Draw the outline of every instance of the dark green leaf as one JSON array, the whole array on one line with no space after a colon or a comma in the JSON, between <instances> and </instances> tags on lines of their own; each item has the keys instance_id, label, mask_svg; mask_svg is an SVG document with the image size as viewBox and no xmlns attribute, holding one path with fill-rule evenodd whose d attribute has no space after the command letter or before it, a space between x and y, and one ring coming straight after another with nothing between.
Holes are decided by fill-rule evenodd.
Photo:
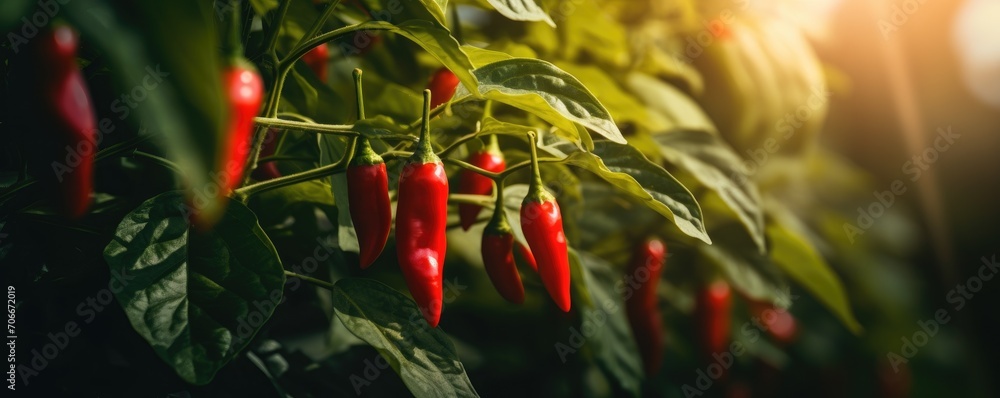
<instances>
[{"instance_id":1,"label":"dark green leaf","mask_svg":"<svg viewBox=\"0 0 1000 398\"><path fill-rule=\"evenodd\" d=\"M625 311L625 304L621 295L615 288L616 283L624 283L621 276L612 271L617 268L594 256L581 252L578 257L582 264L581 270L588 289L595 305L582 308L582 315L585 322L593 322L595 333L589 340L600 367L627 392L632 396L639 396L643 374L641 358L630 328ZM603 319L603 324L599 321Z\"/></svg>"},{"instance_id":2,"label":"dark green leaf","mask_svg":"<svg viewBox=\"0 0 1000 398\"><path fill-rule=\"evenodd\" d=\"M595 143L594 153L584 152L574 152L565 160L571 165L583 168L594 173L614 186L674 222L681 231L688 235L710 244L711 240L706 232L700 206L691 193L668 172L658 165L651 162L637 150L627 145L621 145L600 141Z\"/></svg>"},{"instance_id":3,"label":"dark green leaf","mask_svg":"<svg viewBox=\"0 0 1000 398\"><path fill-rule=\"evenodd\" d=\"M212 8L212 2L187 0L183 1L153 1L136 3L137 15L120 15L105 2L90 0L77 0L66 4L67 15L87 40L106 54L125 92L138 94L123 103L112 103L111 108L125 118L137 111L145 126L155 133L162 134L166 155L179 166L189 188L188 196L219 189L212 177L223 143L226 114L220 80L222 61L219 49L218 17ZM215 201L196 201L207 205L201 211L209 215L218 214L223 210ZM135 19L144 21L140 32L119 21ZM133 117L128 122L139 124L139 119ZM134 110L124 103L136 103Z\"/></svg>"},{"instance_id":4,"label":"dark green leaf","mask_svg":"<svg viewBox=\"0 0 1000 398\"><path fill-rule=\"evenodd\" d=\"M35 25L32 23L30 28L19 19L24 15L30 19L29 10L33 10L30 6L33 2L30 0L7 0L0 3L0 31L6 31L11 30L6 37L13 48L18 51L19 47L14 44L19 42L23 39L28 42L35 36L28 37L27 33L31 33Z\"/></svg>"},{"instance_id":5,"label":"dark green leaf","mask_svg":"<svg viewBox=\"0 0 1000 398\"><path fill-rule=\"evenodd\" d=\"M855 333L861 333L862 327L854 316L845 290L839 278L825 261L807 241L797 236L788 229L772 222L767 228L767 236L772 245L771 254L773 262L792 278L802 285L837 316L849 330Z\"/></svg>"},{"instance_id":6,"label":"dark green leaf","mask_svg":"<svg viewBox=\"0 0 1000 398\"><path fill-rule=\"evenodd\" d=\"M479 82L480 92L487 98L513 106L534 114L557 127L572 138L581 139L573 122L577 123L612 141L624 144L626 141L607 110L593 94L576 78L548 62L536 59L513 58L487 64L476 69L475 74ZM470 93L466 90L460 88L454 97L459 98Z\"/></svg>"},{"instance_id":7,"label":"dark green leaf","mask_svg":"<svg viewBox=\"0 0 1000 398\"><path fill-rule=\"evenodd\" d=\"M731 223L725 226L713 229L712 234L716 243L711 245L698 244L697 248L700 253L700 261L708 262L696 264L699 268L705 265L713 266L720 271L736 290L740 291L752 298L763 301L772 302L783 307L791 305L788 295L783 293L788 289L787 282L777 270L769 258L759 252L751 240L737 223Z\"/></svg>"},{"instance_id":8,"label":"dark green leaf","mask_svg":"<svg viewBox=\"0 0 1000 398\"><path fill-rule=\"evenodd\" d=\"M763 216L760 195L755 184L747 176L739 157L717 136L700 132L688 131L677 131L668 133L654 135L653 139L659 144L660 151L665 160L676 165L692 175L702 184L721 197L731 212L735 214L747 230L761 253L766 252Z\"/></svg>"},{"instance_id":9,"label":"dark green leaf","mask_svg":"<svg viewBox=\"0 0 1000 398\"><path fill-rule=\"evenodd\" d=\"M414 302L403 294L377 281L357 278L346 278L338 281L333 289L332 299L336 315L352 333L375 348L399 375L411 392L418 397L463 397L478 396L469 379L452 342L440 328L430 328Z\"/></svg>"},{"instance_id":10,"label":"dark green leaf","mask_svg":"<svg viewBox=\"0 0 1000 398\"><path fill-rule=\"evenodd\" d=\"M184 197L179 191L163 193L143 203L122 221L104 255L113 275L121 275L122 290L115 294L133 327L184 380L194 384L205 384L246 346L269 317L282 298L284 281L283 269L275 249L260 227L254 214L239 202L230 203L222 219L211 232L191 233Z\"/></svg>"}]
</instances>

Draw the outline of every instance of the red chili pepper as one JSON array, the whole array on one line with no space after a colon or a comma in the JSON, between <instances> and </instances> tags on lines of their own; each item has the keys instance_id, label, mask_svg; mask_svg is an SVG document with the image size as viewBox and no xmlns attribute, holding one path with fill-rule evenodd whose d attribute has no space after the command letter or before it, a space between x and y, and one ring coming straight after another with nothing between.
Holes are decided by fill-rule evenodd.
<instances>
[{"instance_id":1,"label":"red chili pepper","mask_svg":"<svg viewBox=\"0 0 1000 398\"><path fill-rule=\"evenodd\" d=\"M536 261L534 257L528 247L527 247L519 241L515 241L515 246L517 250L517 254L520 256L521 260L529 266L533 270L537 273L538 271L538 266Z\"/></svg>"},{"instance_id":2,"label":"red chili pepper","mask_svg":"<svg viewBox=\"0 0 1000 398\"><path fill-rule=\"evenodd\" d=\"M238 59L224 69L222 79L229 110L229 118L225 138L224 151L221 157L223 170L225 171L226 191L234 189L242 182L243 171L246 164L254 129L253 119L259 112L263 98L263 83L255 68L244 60Z\"/></svg>"},{"instance_id":3,"label":"red chili pepper","mask_svg":"<svg viewBox=\"0 0 1000 398\"><path fill-rule=\"evenodd\" d=\"M568 312L571 306L570 291L570 275L567 242L562 223L560 208L554 197L542 185L537 159L536 138L532 133L531 138L532 164L534 177L529 187L529 191L522 203L520 211L522 231L531 250L537 261L539 275L550 296L562 311Z\"/></svg>"},{"instance_id":4,"label":"red chili pepper","mask_svg":"<svg viewBox=\"0 0 1000 398\"><path fill-rule=\"evenodd\" d=\"M327 43L323 43L303 55L301 59L311 69L321 82L326 83L327 81L327 74L329 54L329 48Z\"/></svg>"},{"instance_id":5,"label":"red chili pepper","mask_svg":"<svg viewBox=\"0 0 1000 398\"><path fill-rule=\"evenodd\" d=\"M490 172L498 173L503 171L506 166L503 154L499 149L495 135L491 135L489 145L471 156L466 162ZM490 195L493 191L493 180L470 170L463 170L460 175L459 186L455 193L479 195ZM464 203L459 205L459 217L462 228L467 231L476 221L482 208L478 205Z\"/></svg>"},{"instance_id":6,"label":"red chili pepper","mask_svg":"<svg viewBox=\"0 0 1000 398\"><path fill-rule=\"evenodd\" d=\"M404 164L399 180L396 226L397 254L401 269L410 291L428 323L433 327L438 326L442 305L442 293L443 271L447 243L445 234L447 223L448 180L441 159L432 151L429 129L429 115L431 91L424 90L424 113L423 126L416 151Z\"/></svg>"},{"instance_id":7,"label":"red chili pepper","mask_svg":"<svg viewBox=\"0 0 1000 398\"><path fill-rule=\"evenodd\" d=\"M347 170L348 191L350 212L360 245L360 268L365 269L375 261L384 249L392 225L391 202L389 198L387 170L383 159L373 151L368 140L362 136L358 141L357 149ZM354 77L356 86L358 113L358 121L365 118L361 78L363 72L359 69L354 69Z\"/></svg>"},{"instance_id":8,"label":"red chili pepper","mask_svg":"<svg viewBox=\"0 0 1000 398\"><path fill-rule=\"evenodd\" d=\"M40 34L31 48L32 67L36 68L37 76L42 77L38 83L40 92L43 97L38 106L49 118L43 122L48 124L57 138L50 141L48 153L55 176L54 180L44 179L58 186L61 198L61 211L70 217L77 218L85 214L90 203L93 186L93 164L97 146L95 134L97 130L95 114L89 92L76 61L78 39L73 29L65 25L57 25Z\"/></svg>"},{"instance_id":9,"label":"red chili pepper","mask_svg":"<svg viewBox=\"0 0 1000 398\"><path fill-rule=\"evenodd\" d=\"M780 344L785 345L792 343L797 335L797 323L794 317L787 309L779 308L766 302L751 299L749 303L750 310L756 318L758 323L762 325L767 332Z\"/></svg>"},{"instance_id":10,"label":"red chili pepper","mask_svg":"<svg viewBox=\"0 0 1000 398\"><path fill-rule=\"evenodd\" d=\"M451 99L455 92L459 83L457 76L447 68L442 67L433 74L427 87L432 93L432 100L431 107L435 108L447 102Z\"/></svg>"},{"instance_id":11,"label":"red chili pepper","mask_svg":"<svg viewBox=\"0 0 1000 398\"><path fill-rule=\"evenodd\" d=\"M504 299L516 304L522 304L524 300L524 289L514 261L513 250L514 236L502 205L502 194L498 194L497 204L492 217L485 229L482 236L482 255L486 271L496 289Z\"/></svg>"},{"instance_id":12,"label":"red chili pepper","mask_svg":"<svg viewBox=\"0 0 1000 398\"><path fill-rule=\"evenodd\" d=\"M256 180L263 181L283 176L277 166L277 162L273 161L267 162L259 163L252 173L253 176ZM265 134L264 140L259 155L261 159L275 155L277 151L279 141L278 130L274 128L269 128Z\"/></svg>"},{"instance_id":13,"label":"red chili pepper","mask_svg":"<svg viewBox=\"0 0 1000 398\"><path fill-rule=\"evenodd\" d=\"M627 315L642 358L647 376L655 375L658 371L661 364L664 349L662 319L657 300L657 288L664 262L666 258L666 247L663 242L653 237L639 245L631 260L628 270L628 278L638 283L638 287L633 291L627 292L625 296Z\"/></svg>"},{"instance_id":14,"label":"red chili pepper","mask_svg":"<svg viewBox=\"0 0 1000 398\"><path fill-rule=\"evenodd\" d=\"M703 355L707 358L711 358L713 354L728 352L728 346L730 333L732 292L728 284L722 280L717 280L697 293L696 302L696 319L698 327L698 333L701 337L700 342Z\"/></svg>"}]
</instances>

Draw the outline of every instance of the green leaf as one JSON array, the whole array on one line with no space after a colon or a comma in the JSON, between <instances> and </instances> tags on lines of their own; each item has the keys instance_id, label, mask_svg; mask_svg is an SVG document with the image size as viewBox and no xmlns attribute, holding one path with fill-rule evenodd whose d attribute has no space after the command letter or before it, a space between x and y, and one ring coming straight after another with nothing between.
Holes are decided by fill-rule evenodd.
<instances>
[{"instance_id":1,"label":"green leaf","mask_svg":"<svg viewBox=\"0 0 1000 398\"><path fill-rule=\"evenodd\" d=\"M514 57L504 52L496 51L477 47L469 45L462 45L462 49L468 56L473 65L477 68L496 62L510 59Z\"/></svg>"},{"instance_id":2,"label":"green leaf","mask_svg":"<svg viewBox=\"0 0 1000 398\"><path fill-rule=\"evenodd\" d=\"M346 278L338 281L332 289L332 298L336 315L353 334L372 346L382 355L401 378L411 393L418 397L473 397L478 395L472 385L449 337L439 328L430 328L413 301L399 292L377 281L358 278Z\"/></svg>"},{"instance_id":3,"label":"green leaf","mask_svg":"<svg viewBox=\"0 0 1000 398\"><path fill-rule=\"evenodd\" d=\"M542 21L555 28L555 24L545 11L532 0L487 0L490 5L502 15L512 20L521 21Z\"/></svg>"},{"instance_id":4,"label":"green leaf","mask_svg":"<svg viewBox=\"0 0 1000 398\"><path fill-rule=\"evenodd\" d=\"M624 144L626 141L607 110L593 94L576 78L548 62L536 59L512 58L481 66L474 72L479 82L479 89L483 96L518 108L534 114L562 130L564 134L571 134L572 138L579 138L573 121L612 141ZM454 98L459 98L469 94L468 90L460 87Z\"/></svg>"},{"instance_id":5,"label":"green leaf","mask_svg":"<svg viewBox=\"0 0 1000 398\"><path fill-rule=\"evenodd\" d=\"M254 214L239 202L231 202L221 220L211 232L191 233L184 197L178 190L157 196L143 203L122 221L103 254L113 275L121 275L122 290L115 294L135 330L152 346L153 350L187 382L200 385L208 383L218 371L244 348L270 316L282 298L284 281L283 269L275 249L260 227Z\"/></svg>"},{"instance_id":6,"label":"green leaf","mask_svg":"<svg viewBox=\"0 0 1000 398\"><path fill-rule=\"evenodd\" d=\"M659 144L660 152L666 161L676 165L692 175L702 184L720 197L731 211L746 228L761 254L766 251L763 215L760 195L755 184L747 177L739 157L718 136L694 131L676 131L668 133L653 135L653 139Z\"/></svg>"},{"instance_id":7,"label":"green leaf","mask_svg":"<svg viewBox=\"0 0 1000 398\"><path fill-rule=\"evenodd\" d=\"M840 280L830 267L807 241L797 236L788 229L772 222L767 228L767 235L771 245L771 257L774 263L792 278L802 285L839 318L849 330L856 334L862 332L862 327L855 317L852 310L844 288Z\"/></svg>"},{"instance_id":8,"label":"green leaf","mask_svg":"<svg viewBox=\"0 0 1000 398\"><path fill-rule=\"evenodd\" d=\"M259 222L266 227L282 223L289 216L294 213L294 209L304 205L311 206L332 206L334 202L330 185L320 180L312 180L259 193L252 197L248 207L261 210Z\"/></svg>"},{"instance_id":9,"label":"green leaf","mask_svg":"<svg viewBox=\"0 0 1000 398\"><path fill-rule=\"evenodd\" d=\"M536 131L535 128L512 123L503 122L491 117L486 117L482 120L481 129L477 134L481 136L494 134L501 135L509 135L519 137L526 137L528 133Z\"/></svg>"},{"instance_id":10,"label":"green leaf","mask_svg":"<svg viewBox=\"0 0 1000 398\"><path fill-rule=\"evenodd\" d=\"M711 240L706 232L700 206L691 193L667 171L660 166L651 162L637 150L629 146L597 141L594 152L574 152L565 160L569 164L591 171L617 188L674 222L681 231L710 245Z\"/></svg>"},{"instance_id":11,"label":"green leaf","mask_svg":"<svg viewBox=\"0 0 1000 398\"><path fill-rule=\"evenodd\" d=\"M464 87L474 93L478 93L478 83L477 78L472 72L474 68L468 56L455 38L451 36L450 31L441 24L425 20L411 19L395 25L381 21L370 21L358 25L349 31L362 31L371 29L378 30L387 30L403 36L414 42L443 64L456 75Z\"/></svg>"},{"instance_id":12,"label":"green leaf","mask_svg":"<svg viewBox=\"0 0 1000 398\"><path fill-rule=\"evenodd\" d=\"M139 118L126 115L139 114L143 125L153 133L163 135L162 143L168 158L180 167L190 199L199 193L217 191L218 187L212 176L218 165L219 148L223 145L227 111L224 106L220 77L223 64L219 49L218 21L211 2L189 0L181 1L152 1L139 3L129 16L123 15L104 2L92 0L77 0L66 4L66 16L89 42L106 56L122 87L129 91L143 87L144 98L133 109L119 103L130 123L140 124ZM208 219L224 211L217 201L192 199L196 203L206 204L201 210ZM142 30L133 30L132 25L118 22L142 20Z\"/></svg>"},{"instance_id":13,"label":"green leaf","mask_svg":"<svg viewBox=\"0 0 1000 398\"><path fill-rule=\"evenodd\" d=\"M718 133L712 121L694 99L675 87L654 77L640 73L630 73L625 80L625 84L634 95L639 98L647 109L652 113L659 116L667 124L664 130L687 130L711 133Z\"/></svg>"},{"instance_id":14,"label":"green leaf","mask_svg":"<svg viewBox=\"0 0 1000 398\"><path fill-rule=\"evenodd\" d=\"M652 112L631 94L627 92L605 71L595 66L589 65L582 65L566 62L556 63L561 68L579 79L589 88L600 94L601 101L607 108L610 113L618 123L630 122L640 128L650 132L660 131L668 128L671 123L658 113Z\"/></svg>"},{"instance_id":15,"label":"green leaf","mask_svg":"<svg viewBox=\"0 0 1000 398\"><path fill-rule=\"evenodd\" d=\"M773 263L767 256L760 253L739 224L733 222L711 230L715 244L709 245L697 245L697 249L700 255L696 269L701 269L708 265L713 266L720 271L735 289L754 299L763 301L772 302L782 307L786 307L792 304L787 294L787 282L778 271Z\"/></svg>"},{"instance_id":16,"label":"green leaf","mask_svg":"<svg viewBox=\"0 0 1000 398\"><path fill-rule=\"evenodd\" d=\"M603 324L599 323L593 328L596 332L588 339L599 365L603 370L611 375L613 380L632 396L639 396L641 384L644 377L641 359L627 319L623 297L615 288L615 283L623 283L622 276L612 271L616 268L597 257L581 252L578 259L583 265L580 269L595 305L582 308L582 318L591 322L606 318Z\"/></svg>"}]
</instances>

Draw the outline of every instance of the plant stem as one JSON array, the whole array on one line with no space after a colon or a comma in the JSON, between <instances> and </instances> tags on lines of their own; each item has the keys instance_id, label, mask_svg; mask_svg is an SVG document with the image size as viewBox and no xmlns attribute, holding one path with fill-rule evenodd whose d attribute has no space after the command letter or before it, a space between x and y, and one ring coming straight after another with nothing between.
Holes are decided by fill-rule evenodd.
<instances>
[{"instance_id":1,"label":"plant stem","mask_svg":"<svg viewBox=\"0 0 1000 398\"><path fill-rule=\"evenodd\" d=\"M325 23L339 4L340 4L341 0L335 0L326 7L321 15L315 20L307 33L301 37L294 47L299 47L307 40L315 36L322 28Z\"/></svg>"},{"instance_id":2,"label":"plant stem","mask_svg":"<svg viewBox=\"0 0 1000 398\"><path fill-rule=\"evenodd\" d=\"M532 160L527 160L511 166L506 169L498 175L498 180L505 180L508 176L517 171L523 168L527 167L532 166L533 162ZM537 158L537 163L561 163L566 159L558 158Z\"/></svg>"},{"instance_id":3,"label":"plant stem","mask_svg":"<svg viewBox=\"0 0 1000 398\"><path fill-rule=\"evenodd\" d=\"M165 158L141 151L137 150L133 150L133 156L144 158L149 160L171 170L179 175L184 175L180 167L175 163Z\"/></svg>"},{"instance_id":4,"label":"plant stem","mask_svg":"<svg viewBox=\"0 0 1000 398\"><path fill-rule=\"evenodd\" d=\"M487 207L489 207L494 204L493 198L488 196L483 195L461 194L450 194L448 198L449 203L470 204Z\"/></svg>"},{"instance_id":5,"label":"plant stem","mask_svg":"<svg viewBox=\"0 0 1000 398\"><path fill-rule=\"evenodd\" d=\"M315 278L304 275L298 274L294 272L285 270L284 275L291 278L298 278L310 283L316 286L333 291L334 285L328 282Z\"/></svg>"},{"instance_id":6,"label":"plant stem","mask_svg":"<svg viewBox=\"0 0 1000 398\"><path fill-rule=\"evenodd\" d=\"M321 178L346 171L355 151L355 145L357 140L352 138L349 142L348 148L346 149L344 157L336 163L319 167L314 169L277 178L245 186L233 191L232 195L234 199L246 203L248 199L254 195L271 190L315 179Z\"/></svg>"},{"instance_id":7,"label":"plant stem","mask_svg":"<svg viewBox=\"0 0 1000 398\"><path fill-rule=\"evenodd\" d=\"M313 159L295 156L270 156L264 157L259 159L258 163L264 163L278 161L282 161L307 162L312 162L315 160Z\"/></svg>"},{"instance_id":8,"label":"plant stem","mask_svg":"<svg viewBox=\"0 0 1000 398\"><path fill-rule=\"evenodd\" d=\"M291 0L281 0L277 13L272 21L268 35L265 39L264 43L266 43L265 54L274 54L275 52L277 41L283 20L289 7Z\"/></svg>"},{"instance_id":9,"label":"plant stem","mask_svg":"<svg viewBox=\"0 0 1000 398\"><path fill-rule=\"evenodd\" d=\"M479 132L477 128L477 131L466 135L461 137L455 141L438 153L439 156L443 158L450 153L466 142L471 140L479 136Z\"/></svg>"},{"instance_id":10,"label":"plant stem","mask_svg":"<svg viewBox=\"0 0 1000 398\"><path fill-rule=\"evenodd\" d=\"M481 168L473 165L464 161L452 158L446 158L442 160L447 162L452 163L460 167L464 168L482 175L495 181L501 178L501 174L491 172Z\"/></svg>"},{"instance_id":11,"label":"plant stem","mask_svg":"<svg viewBox=\"0 0 1000 398\"><path fill-rule=\"evenodd\" d=\"M326 134L349 136L358 136L358 133L352 130L353 125L340 125L320 124L308 122L300 122L274 118L258 117L254 117L254 123L266 127L276 127L293 130L310 131Z\"/></svg>"}]
</instances>

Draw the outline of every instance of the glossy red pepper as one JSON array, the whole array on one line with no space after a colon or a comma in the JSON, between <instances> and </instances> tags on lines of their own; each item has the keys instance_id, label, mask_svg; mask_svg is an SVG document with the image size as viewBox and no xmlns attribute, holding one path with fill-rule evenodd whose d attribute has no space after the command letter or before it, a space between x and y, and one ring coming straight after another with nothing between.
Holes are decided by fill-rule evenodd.
<instances>
[{"instance_id":1,"label":"glossy red pepper","mask_svg":"<svg viewBox=\"0 0 1000 398\"><path fill-rule=\"evenodd\" d=\"M222 168L225 172L226 190L236 189L242 181L243 172L246 165L254 130L253 120L260 110L263 98L263 83L260 76L254 67L244 60L240 59L235 61L224 69L222 79L229 112L229 117L223 146L224 150L221 160Z\"/></svg>"},{"instance_id":2,"label":"glossy red pepper","mask_svg":"<svg viewBox=\"0 0 1000 398\"><path fill-rule=\"evenodd\" d=\"M700 337L700 343L703 356L710 359L713 354L727 352L730 334L732 293L729 284L722 280L717 280L698 292L696 296L696 312L697 332Z\"/></svg>"},{"instance_id":3,"label":"glossy red pepper","mask_svg":"<svg viewBox=\"0 0 1000 398\"><path fill-rule=\"evenodd\" d=\"M489 145L469 157L467 162L490 172L498 173L503 171L506 166L503 154L499 149L495 135L491 135ZM455 193L479 195L491 195L493 191L493 180L470 170L463 169L459 178L459 186ZM462 203L458 206L460 223L463 229L467 231L476 221L482 208L478 205Z\"/></svg>"},{"instance_id":4,"label":"glossy red pepper","mask_svg":"<svg viewBox=\"0 0 1000 398\"><path fill-rule=\"evenodd\" d=\"M459 83L457 76L447 68L442 67L433 74L427 87L432 93L432 99L431 108L435 108L447 102L451 99L455 92Z\"/></svg>"},{"instance_id":5,"label":"glossy red pepper","mask_svg":"<svg viewBox=\"0 0 1000 398\"><path fill-rule=\"evenodd\" d=\"M529 187L529 191L522 203L520 211L522 232L537 262L539 275L550 296L562 311L568 312L571 306L570 291L570 275L567 244L559 206L554 197L543 186L537 161L536 138L531 134L531 146L534 177Z\"/></svg>"},{"instance_id":6,"label":"glossy red pepper","mask_svg":"<svg viewBox=\"0 0 1000 398\"><path fill-rule=\"evenodd\" d=\"M259 155L261 159L275 155L277 151L280 139L277 128L270 128L266 131ZM281 177L281 173L277 166L277 162L273 161L259 163L257 168L253 170L252 175L256 180L263 181Z\"/></svg>"},{"instance_id":7,"label":"glossy red pepper","mask_svg":"<svg viewBox=\"0 0 1000 398\"><path fill-rule=\"evenodd\" d=\"M416 151L406 161L400 173L396 221L396 235L398 260L409 290L430 326L435 328L439 323L442 306L443 271L447 243L445 234L447 225L448 179L440 158L434 153L430 143L429 122L430 90L424 90L424 113L423 126Z\"/></svg>"},{"instance_id":8,"label":"glossy red pepper","mask_svg":"<svg viewBox=\"0 0 1000 398\"><path fill-rule=\"evenodd\" d=\"M327 81L327 74L329 55L329 48L327 43L323 43L303 55L301 59L311 69L321 82L326 83Z\"/></svg>"},{"instance_id":9,"label":"glossy red pepper","mask_svg":"<svg viewBox=\"0 0 1000 398\"><path fill-rule=\"evenodd\" d=\"M538 268L537 263L533 255L528 247L527 247L519 241L515 241L515 246L517 255L519 256L523 263L527 264L530 268L536 272L538 272Z\"/></svg>"},{"instance_id":10,"label":"glossy red pepper","mask_svg":"<svg viewBox=\"0 0 1000 398\"><path fill-rule=\"evenodd\" d=\"M386 166L382 158L373 151L368 140L360 136L355 154L347 170L348 191L350 212L359 243L360 267L364 269L374 262L384 249L392 224L391 203L388 192L388 179ZM355 68L354 75L356 85L358 109L358 120L365 119L361 81L362 71Z\"/></svg>"},{"instance_id":11,"label":"glossy red pepper","mask_svg":"<svg viewBox=\"0 0 1000 398\"><path fill-rule=\"evenodd\" d=\"M40 78L37 83L42 97L37 105L48 118L42 121L55 137L48 142L46 155L55 174L54 178L43 178L47 182L51 182L59 193L61 212L75 219L85 214L90 203L93 186L93 162L97 149L96 136L96 118L89 92L76 61L78 39L73 29L65 25L56 25L50 30L44 30L30 47L32 67Z\"/></svg>"},{"instance_id":12,"label":"glossy red pepper","mask_svg":"<svg viewBox=\"0 0 1000 398\"><path fill-rule=\"evenodd\" d=\"M664 349L662 319L657 300L657 287L666 257L666 245L658 239L653 238L645 241L637 247L629 264L627 278L639 285L634 291L627 291L625 296L627 316L643 360L646 375L651 376L657 373L661 364Z\"/></svg>"},{"instance_id":13,"label":"glossy red pepper","mask_svg":"<svg viewBox=\"0 0 1000 398\"><path fill-rule=\"evenodd\" d=\"M504 299L516 304L521 304L524 300L524 289L514 260L513 251L514 238L512 229L508 221L502 205L502 194L497 199L497 204L492 217L485 229L482 236L482 246L481 251L486 271L496 289Z\"/></svg>"}]
</instances>

